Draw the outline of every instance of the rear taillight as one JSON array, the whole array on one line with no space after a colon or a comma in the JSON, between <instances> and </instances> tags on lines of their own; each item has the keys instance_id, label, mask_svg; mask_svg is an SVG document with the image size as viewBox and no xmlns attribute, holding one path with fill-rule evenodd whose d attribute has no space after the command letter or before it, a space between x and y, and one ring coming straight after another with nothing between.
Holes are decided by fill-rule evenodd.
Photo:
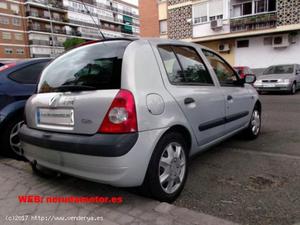
<instances>
[{"instance_id":1,"label":"rear taillight","mask_svg":"<svg viewBox=\"0 0 300 225\"><path fill-rule=\"evenodd\" d=\"M134 98L132 93L127 90L121 89L116 96L113 101L108 111L105 116L103 121L99 129L99 133L129 133L138 131L137 124L137 120L135 104Z\"/></svg>"},{"instance_id":2,"label":"rear taillight","mask_svg":"<svg viewBox=\"0 0 300 225\"><path fill-rule=\"evenodd\" d=\"M17 64L15 63L10 63L5 65L1 67L0 68L0 72L2 72L6 70L15 66Z\"/></svg>"}]
</instances>

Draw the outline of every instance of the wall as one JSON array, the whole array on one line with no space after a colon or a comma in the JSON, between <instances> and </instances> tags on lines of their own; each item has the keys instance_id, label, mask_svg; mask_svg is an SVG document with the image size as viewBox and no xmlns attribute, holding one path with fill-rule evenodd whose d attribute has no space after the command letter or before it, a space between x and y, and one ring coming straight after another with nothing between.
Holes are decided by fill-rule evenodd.
<instances>
[{"instance_id":1,"label":"wall","mask_svg":"<svg viewBox=\"0 0 300 225\"><path fill-rule=\"evenodd\" d=\"M158 8L157 1L153 0L139 0L139 4L140 22L140 36L143 37L159 37L160 35L159 27L158 12Z\"/></svg>"},{"instance_id":2,"label":"wall","mask_svg":"<svg viewBox=\"0 0 300 225\"><path fill-rule=\"evenodd\" d=\"M243 65L248 66L252 68L265 68L271 65L278 64L296 63L300 63L300 59L299 55L300 49L300 37L299 33L296 37L296 43L291 45L286 48L277 48L279 49L274 48L270 45L264 45L263 41L265 36L254 37L248 38L243 39L249 39L249 48L237 48L235 51L235 65Z\"/></svg>"},{"instance_id":3,"label":"wall","mask_svg":"<svg viewBox=\"0 0 300 225\"><path fill-rule=\"evenodd\" d=\"M185 6L171 9L168 10L168 37L172 39L183 39L190 38L192 35L192 26L190 22L187 21L192 18L192 5L187 5L189 6Z\"/></svg>"},{"instance_id":4,"label":"wall","mask_svg":"<svg viewBox=\"0 0 300 225\"><path fill-rule=\"evenodd\" d=\"M197 24L193 25L193 38L204 37L208 36L217 35L223 34L230 33L230 29L229 20L223 20L223 27L219 30L215 30L211 29L210 21L209 23L199 24Z\"/></svg>"},{"instance_id":5,"label":"wall","mask_svg":"<svg viewBox=\"0 0 300 225\"><path fill-rule=\"evenodd\" d=\"M279 26L300 23L300 1L298 0L277 0L277 19L278 17L277 24Z\"/></svg>"}]
</instances>

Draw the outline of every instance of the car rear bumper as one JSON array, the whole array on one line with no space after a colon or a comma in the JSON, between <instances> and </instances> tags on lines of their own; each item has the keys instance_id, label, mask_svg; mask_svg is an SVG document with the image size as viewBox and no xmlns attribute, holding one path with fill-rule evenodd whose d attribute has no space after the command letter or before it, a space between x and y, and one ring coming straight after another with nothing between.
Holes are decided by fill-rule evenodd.
<instances>
[{"instance_id":1,"label":"car rear bumper","mask_svg":"<svg viewBox=\"0 0 300 225\"><path fill-rule=\"evenodd\" d=\"M93 181L104 183L116 186L129 187L141 185L144 179L150 158L157 142L159 138L166 129L162 129L140 132L134 135L136 139L134 143L126 153L118 156L113 151L119 152L122 151L122 145L125 148L131 145L133 137L127 137L117 134L114 139L109 136L107 140L101 137L97 137L91 145L91 136L71 135L67 138L68 134L52 133L44 131L40 131L28 128L25 124L21 130L20 135L24 152L24 156L31 162L35 162L40 165L57 171ZM49 138L44 136L50 133L56 137L55 142L48 142ZM103 153L95 154L95 151ZM97 134L101 136L105 134ZM106 156L108 152L110 156ZM85 140L85 143L80 143ZM105 157L103 154L105 151Z\"/></svg>"},{"instance_id":2,"label":"car rear bumper","mask_svg":"<svg viewBox=\"0 0 300 225\"><path fill-rule=\"evenodd\" d=\"M35 145L41 147L46 148L50 147L58 151L79 154L98 156L115 157L121 156L129 152L136 142L138 138L138 133L118 134L106 134L84 135L80 135L48 132L29 128L25 125L21 128L20 135L21 140L27 143Z\"/></svg>"}]
</instances>

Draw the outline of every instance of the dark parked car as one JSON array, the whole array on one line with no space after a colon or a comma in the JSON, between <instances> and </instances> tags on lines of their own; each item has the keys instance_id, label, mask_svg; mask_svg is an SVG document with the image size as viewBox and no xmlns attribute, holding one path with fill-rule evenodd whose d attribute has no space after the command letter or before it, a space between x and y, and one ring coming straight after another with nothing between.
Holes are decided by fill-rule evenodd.
<instances>
[{"instance_id":1,"label":"dark parked car","mask_svg":"<svg viewBox=\"0 0 300 225\"><path fill-rule=\"evenodd\" d=\"M18 132L23 120L23 112L26 100L35 92L36 86L41 72L51 59L47 58L41 59L33 59L11 62L0 67L0 132L1 154L12 157L18 157L18 154L21 150L20 145L20 141L18 137Z\"/></svg>"}]
</instances>

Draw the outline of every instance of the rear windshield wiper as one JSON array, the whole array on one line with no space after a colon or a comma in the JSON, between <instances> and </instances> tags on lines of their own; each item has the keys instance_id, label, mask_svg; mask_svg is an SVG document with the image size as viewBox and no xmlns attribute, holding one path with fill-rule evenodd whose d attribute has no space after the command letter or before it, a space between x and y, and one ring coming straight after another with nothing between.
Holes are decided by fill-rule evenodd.
<instances>
[{"instance_id":1,"label":"rear windshield wiper","mask_svg":"<svg viewBox=\"0 0 300 225\"><path fill-rule=\"evenodd\" d=\"M63 85L54 89L56 91L77 91L92 90L96 90L96 88L91 86L83 85Z\"/></svg>"}]
</instances>

